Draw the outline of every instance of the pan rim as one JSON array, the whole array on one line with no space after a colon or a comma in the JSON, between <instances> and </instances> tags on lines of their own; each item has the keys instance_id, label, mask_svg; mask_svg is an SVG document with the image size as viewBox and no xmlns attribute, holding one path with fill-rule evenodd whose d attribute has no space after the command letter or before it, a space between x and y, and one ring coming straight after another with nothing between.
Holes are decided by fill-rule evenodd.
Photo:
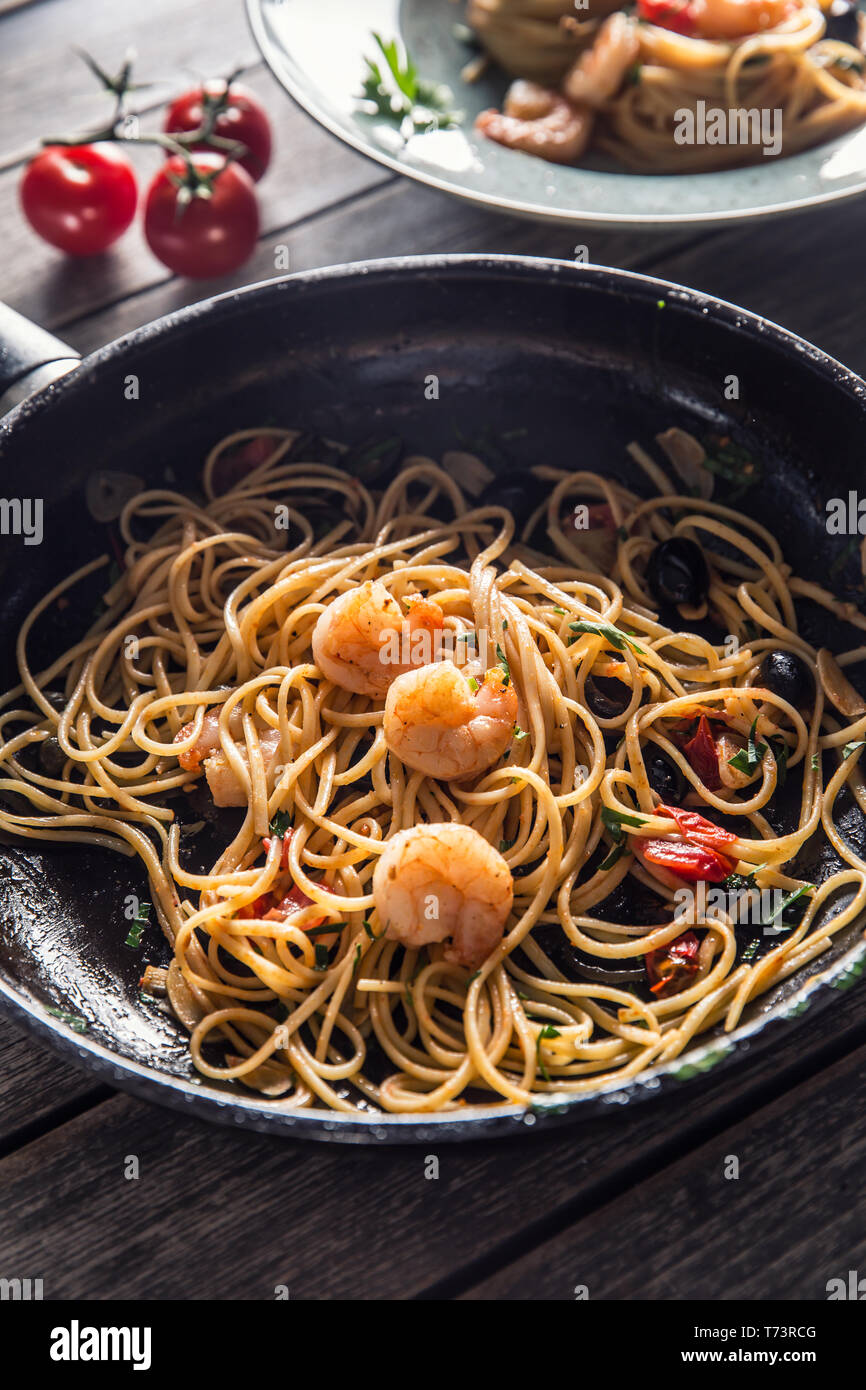
<instances>
[{"instance_id":1,"label":"pan rim","mask_svg":"<svg viewBox=\"0 0 866 1390\"><path fill-rule=\"evenodd\" d=\"M421 1143L431 1138L448 1142L523 1133L526 1126L548 1127L656 1094L669 1082L695 1079L712 1065L727 1066L741 1059L757 1036L763 1048L774 1029L796 1020L818 998L855 982L866 966L866 939L860 938L826 970L810 977L792 997L757 1015L724 1038L711 1038L670 1062L593 1092L575 1095L555 1094L529 1109L505 1103L430 1114L343 1114L318 1108L279 1110L280 1105L153 1069L117 1053L95 1039L84 1037L50 1015L21 987L0 976L0 1012L98 1078L140 1097L224 1123L285 1136L353 1143ZM523 279L597 289L614 297L653 300L674 314L699 315L783 358L795 358L850 399L866 415L866 382L841 363L792 331L723 299L637 272L550 258L474 253L378 258L324 267L262 281L182 307L120 337L89 354L72 371L15 407L0 423L0 445L16 437L34 415L49 410L68 393L87 385L88 374L203 318L243 313L245 304L284 293L305 293L391 278L413 278L420 274L441 278Z\"/></svg>"}]
</instances>

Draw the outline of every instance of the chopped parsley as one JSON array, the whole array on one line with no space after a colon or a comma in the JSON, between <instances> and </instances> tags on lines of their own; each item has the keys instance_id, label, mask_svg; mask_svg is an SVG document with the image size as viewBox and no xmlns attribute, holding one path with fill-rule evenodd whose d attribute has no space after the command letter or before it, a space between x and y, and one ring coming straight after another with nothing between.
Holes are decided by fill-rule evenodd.
<instances>
[{"instance_id":1,"label":"chopped parsley","mask_svg":"<svg viewBox=\"0 0 866 1390\"><path fill-rule=\"evenodd\" d=\"M504 678L503 685L508 686L511 679L510 665L502 648L497 642L495 649L498 661L504 672Z\"/></svg>"},{"instance_id":2,"label":"chopped parsley","mask_svg":"<svg viewBox=\"0 0 866 1390\"><path fill-rule=\"evenodd\" d=\"M628 850L628 846L622 837L610 853L599 866L599 871L608 872Z\"/></svg>"},{"instance_id":3,"label":"chopped parsley","mask_svg":"<svg viewBox=\"0 0 866 1390\"><path fill-rule=\"evenodd\" d=\"M756 743L755 736L757 721L757 715L753 722L749 733L747 747L728 760L728 764L744 774L750 774L757 768L768 746L762 741Z\"/></svg>"},{"instance_id":4,"label":"chopped parsley","mask_svg":"<svg viewBox=\"0 0 866 1390\"><path fill-rule=\"evenodd\" d=\"M757 870L752 870L749 874L743 875L736 873L731 873L724 878L721 883L721 887L729 891L751 890L754 886L754 880Z\"/></svg>"},{"instance_id":5,"label":"chopped parsley","mask_svg":"<svg viewBox=\"0 0 866 1390\"><path fill-rule=\"evenodd\" d=\"M464 114L453 107L453 93L445 84L433 82L420 76L416 65L407 50L394 39L386 41L374 31L372 36L385 63L365 57L366 71L363 82L362 99L371 104L377 114L393 124L405 139L418 132L452 128L460 124Z\"/></svg>"},{"instance_id":6,"label":"chopped parsley","mask_svg":"<svg viewBox=\"0 0 866 1390\"><path fill-rule=\"evenodd\" d=\"M843 749L843 760L848 758L850 756L858 749L866 746L866 740L855 740L846 744Z\"/></svg>"},{"instance_id":7,"label":"chopped parsley","mask_svg":"<svg viewBox=\"0 0 866 1390\"><path fill-rule=\"evenodd\" d=\"M631 638L614 626L606 622L600 622L580 621L569 624L570 630L578 634L591 634L604 637L612 646L621 651L627 646L631 647L634 652L644 656L646 651Z\"/></svg>"},{"instance_id":8,"label":"chopped parsley","mask_svg":"<svg viewBox=\"0 0 866 1390\"><path fill-rule=\"evenodd\" d=\"M729 502L738 498L761 479L761 468L742 447L730 441L718 445L712 453L708 450L701 466L710 472L722 477L734 486L728 496Z\"/></svg>"},{"instance_id":9,"label":"chopped parsley","mask_svg":"<svg viewBox=\"0 0 866 1390\"><path fill-rule=\"evenodd\" d=\"M601 814L602 821L616 844L620 843L623 838L622 826L627 825L635 827L641 827L646 823L645 818L613 810L603 806Z\"/></svg>"},{"instance_id":10,"label":"chopped parsley","mask_svg":"<svg viewBox=\"0 0 866 1390\"><path fill-rule=\"evenodd\" d=\"M291 817L289 812L281 811L275 814L269 825L269 830L272 835L280 838L284 837L291 825Z\"/></svg>"},{"instance_id":11,"label":"chopped parsley","mask_svg":"<svg viewBox=\"0 0 866 1390\"><path fill-rule=\"evenodd\" d=\"M514 725L513 736L515 741L520 742L528 737L528 731L522 729L519 725Z\"/></svg>"},{"instance_id":12,"label":"chopped parsley","mask_svg":"<svg viewBox=\"0 0 866 1390\"><path fill-rule=\"evenodd\" d=\"M87 1021L79 1016L58 1008L52 1007L47 1007L46 1012L64 1022L77 1033L82 1033L86 1032L88 1026Z\"/></svg>"},{"instance_id":13,"label":"chopped parsley","mask_svg":"<svg viewBox=\"0 0 866 1390\"><path fill-rule=\"evenodd\" d=\"M783 914L785 910L801 897L814 891L815 884L805 884L784 898L782 902L772 912L768 913L764 921L765 926L771 924L775 919Z\"/></svg>"},{"instance_id":14,"label":"chopped parsley","mask_svg":"<svg viewBox=\"0 0 866 1390\"><path fill-rule=\"evenodd\" d=\"M556 1038L561 1036L560 1031L549 1024L542 1028L537 1036L536 1045L536 1058L537 1066L544 1080L550 1082L550 1077L541 1059L541 1044L543 1040Z\"/></svg>"},{"instance_id":15,"label":"chopped parsley","mask_svg":"<svg viewBox=\"0 0 866 1390\"><path fill-rule=\"evenodd\" d=\"M152 906L150 902L140 903L125 940L125 945L133 949L140 948L142 934L149 921L149 914Z\"/></svg>"}]
</instances>

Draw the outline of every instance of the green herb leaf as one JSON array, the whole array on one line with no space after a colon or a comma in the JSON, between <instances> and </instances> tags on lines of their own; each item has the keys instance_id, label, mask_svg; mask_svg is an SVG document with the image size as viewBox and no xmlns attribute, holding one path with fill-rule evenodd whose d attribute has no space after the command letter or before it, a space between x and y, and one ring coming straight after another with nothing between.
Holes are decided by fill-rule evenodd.
<instances>
[{"instance_id":1,"label":"green herb leaf","mask_svg":"<svg viewBox=\"0 0 866 1390\"><path fill-rule=\"evenodd\" d=\"M602 821L617 845L623 838L622 825L628 825L634 827L642 827L646 822L645 818L613 810L603 806L601 814Z\"/></svg>"},{"instance_id":2,"label":"green herb leaf","mask_svg":"<svg viewBox=\"0 0 866 1390\"><path fill-rule=\"evenodd\" d=\"M764 926L771 924L775 919L783 914L785 910L801 897L814 891L815 884L808 884L802 886L784 898L777 908L770 912L764 920Z\"/></svg>"},{"instance_id":3,"label":"green herb leaf","mask_svg":"<svg viewBox=\"0 0 866 1390\"><path fill-rule=\"evenodd\" d=\"M377 937L373 930L369 921L365 919L362 924L364 929L371 941L375 941Z\"/></svg>"},{"instance_id":4,"label":"green herb leaf","mask_svg":"<svg viewBox=\"0 0 866 1390\"><path fill-rule=\"evenodd\" d=\"M509 663L501 646L497 643L495 649L498 661L504 672L504 679L503 683L506 687L510 682L511 676Z\"/></svg>"},{"instance_id":5,"label":"green herb leaf","mask_svg":"<svg viewBox=\"0 0 866 1390\"><path fill-rule=\"evenodd\" d=\"M747 748L741 751L732 758L728 759L728 764L744 774L750 774L757 768L768 746L762 741L756 744L755 735L757 720L757 715L752 724L748 738Z\"/></svg>"},{"instance_id":6,"label":"green herb leaf","mask_svg":"<svg viewBox=\"0 0 866 1390\"><path fill-rule=\"evenodd\" d=\"M848 758L850 756L858 749L866 746L866 740L855 740L846 744L843 749L843 760Z\"/></svg>"},{"instance_id":7,"label":"green herb leaf","mask_svg":"<svg viewBox=\"0 0 866 1390\"><path fill-rule=\"evenodd\" d=\"M515 725L513 733L514 740L518 742L522 741L528 737L528 731L522 729L519 725Z\"/></svg>"},{"instance_id":8,"label":"green herb leaf","mask_svg":"<svg viewBox=\"0 0 866 1390\"><path fill-rule=\"evenodd\" d=\"M619 842L605 859L599 866L599 871L608 872L628 850L628 846L622 837Z\"/></svg>"},{"instance_id":9,"label":"green herb leaf","mask_svg":"<svg viewBox=\"0 0 866 1390\"><path fill-rule=\"evenodd\" d=\"M721 887L729 891L740 890L751 890L754 886L754 880L757 870L752 870L749 874L743 875L736 873L731 873L722 880Z\"/></svg>"},{"instance_id":10,"label":"green herb leaf","mask_svg":"<svg viewBox=\"0 0 866 1390\"><path fill-rule=\"evenodd\" d=\"M536 1056L537 1066L544 1080L548 1082L551 1081L549 1075L541 1059L541 1046L542 1040L555 1038L561 1036L560 1032L554 1027L549 1024L542 1028L537 1036L536 1045Z\"/></svg>"},{"instance_id":11,"label":"green herb leaf","mask_svg":"<svg viewBox=\"0 0 866 1390\"><path fill-rule=\"evenodd\" d=\"M722 477L734 486L728 496L729 502L739 497L761 480L762 473L760 465L740 446L730 442L724 446L718 445L712 453L708 450L701 466L709 471Z\"/></svg>"},{"instance_id":12,"label":"green herb leaf","mask_svg":"<svg viewBox=\"0 0 866 1390\"><path fill-rule=\"evenodd\" d=\"M281 811L275 814L269 825L270 834L280 838L284 837L286 833L291 826L291 816L289 812Z\"/></svg>"},{"instance_id":13,"label":"green herb leaf","mask_svg":"<svg viewBox=\"0 0 866 1390\"><path fill-rule=\"evenodd\" d=\"M330 952L328 947L318 942L315 946L315 962L314 969L318 971L323 971L327 969L329 964Z\"/></svg>"},{"instance_id":14,"label":"green herb leaf","mask_svg":"<svg viewBox=\"0 0 866 1390\"><path fill-rule=\"evenodd\" d=\"M83 1033L87 1031L88 1025L86 1020L72 1013L53 1007L47 1007L46 1012L65 1023L77 1033Z\"/></svg>"},{"instance_id":15,"label":"green herb leaf","mask_svg":"<svg viewBox=\"0 0 866 1390\"><path fill-rule=\"evenodd\" d=\"M569 629L581 635L587 633L604 637L613 646L622 652L627 644L634 652L641 655L646 655L645 650L632 639L611 624L604 622L596 622L582 621L569 624Z\"/></svg>"},{"instance_id":16,"label":"green herb leaf","mask_svg":"<svg viewBox=\"0 0 866 1390\"><path fill-rule=\"evenodd\" d=\"M373 37L385 62L385 67L369 58L365 58L366 70L362 85L362 99L372 104L378 114L394 124L405 139L415 132L455 127L462 119L462 113L452 108L453 94L447 86L421 77L411 55L393 39L386 41L374 31Z\"/></svg>"},{"instance_id":17,"label":"green herb leaf","mask_svg":"<svg viewBox=\"0 0 866 1390\"><path fill-rule=\"evenodd\" d=\"M817 752L812 754L811 761L811 769L816 772L820 770L821 764L820 756Z\"/></svg>"},{"instance_id":18,"label":"green herb leaf","mask_svg":"<svg viewBox=\"0 0 866 1390\"><path fill-rule=\"evenodd\" d=\"M328 923L312 927L307 929L301 928L304 932L306 936L312 939L318 936L339 931L345 926L345 923L340 922L336 923Z\"/></svg>"}]
</instances>

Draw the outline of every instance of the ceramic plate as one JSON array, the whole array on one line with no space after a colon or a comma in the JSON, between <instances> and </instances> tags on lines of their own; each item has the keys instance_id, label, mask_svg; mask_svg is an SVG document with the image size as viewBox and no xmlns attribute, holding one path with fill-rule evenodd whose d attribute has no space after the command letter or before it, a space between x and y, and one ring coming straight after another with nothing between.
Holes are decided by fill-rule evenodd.
<instances>
[{"instance_id":1,"label":"ceramic plate","mask_svg":"<svg viewBox=\"0 0 866 1390\"><path fill-rule=\"evenodd\" d=\"M768 158L750 168L700 174L650 175L556 166L494 144L474 133L474 117L486 107L500 104L508 79L494 68L472 86L462 80L461 71L474 52L454 32L463 19L465 5L454 0L246 0L254 36L275 77L305 110L340 139L382 164L416 180L481 205L552 222L631 229L675 229L685 224L732 223L744 218L766 217L852 196L866 190L866 128L853 131L811 151L778 160ZM416 135L404 144L391 126L358 108L366 56L377 56L371 31L402 39L424 77L448 84L465 119L459 129Z\"/></svg>"}]
</instances>

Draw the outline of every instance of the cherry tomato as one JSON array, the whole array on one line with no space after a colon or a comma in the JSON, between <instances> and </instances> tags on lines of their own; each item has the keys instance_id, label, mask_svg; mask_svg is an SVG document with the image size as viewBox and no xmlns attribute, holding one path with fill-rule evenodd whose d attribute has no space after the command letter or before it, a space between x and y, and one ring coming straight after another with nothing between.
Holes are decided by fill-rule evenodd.
<instances>
[{"instance_id":1,"label":"cherry tomato","mask_svg":"<svg viewBox=\"0 0 866 1390\"><path fill-rule=\"evenodd\" d=\"M683 35L692 35L697 27L694 11L688 0L639 0L638 7L639 16L650 23L660 27L664 27Z\"/></svg>"},{"instance_id":2,"label":"cherry tomato","mask_svg":"<svg viewBox=\"0 0 866 1390\"><path fill-rule=\"evenodd\" d=\"M682 750L690 764L708 789L717 790L721 785L718 754L711 726L706 715L701 714L695 734L690 740L682 744Z\"/></svg>"},{"instance_id":3,"label":"cherry tomato","mask_svg":"<svg viewBox=\"0 0 866 1390\"><path fill-rule=\"evenodd\" d=\"M736 861L708 847L677 837L655 839L634 837L633 847L641 860L650 868L654 866L687 882L703 881L717 883L722 881L733 871Z\"/></svg>"},{"instance_id":4,"label":"cherry tomato","mask_svg":"<svg viewBox=\"0 0 866 1390\"><path fill-rule=\"evenodd\" d=\"M222 155L203 153L194 156L193 164L197 174L210 182L209 197L194 193L187 203L178 198L187 173L186 162L179 156L173 156L155 176L148 190L145 203L144 228L148 245L160 261L177 274L193 278L217 277L236 270L253 252L259 233L258 207L252 179L236 162L225 165Z\"/></svg>"},{"instance_id":5,"label":"cherry tomato","mask_svg":"<svg viewBox=\"0 0 866 1390\"><path fill-rule=\"evenodd\" d=\"M665 946L645 955L645 965L652 993L665 997L679 992L688 985L690 978L699 968L698 956L700 943L695 933L688 931Z\"/></svg>"},{"instance_id":6,"label":"cherry tomato","mask_svg":"<svg viewBox=\"0 0 866 1390\"><path fill-rule=\"evenodd\" d=\"M714 849L725 849L738 838L735 834L715 824L696 812L661 804L655 808L655 814L673 819L682 835L692 842Z\"/></svg>"},{"instance_id":7,"label":"cherry tomato","mask_svg":"<svg viewBox=\"0 0 866 1390\"><path fill-rule=\"evenodd\" d=\"M137 202L137 183L130 161L118 146L105 142L91 145L45 147L29 164L21 180L20 195L23 211L34 230L46 241L70 255L87 256L102 252L121 236L133 220Z\"/></svg>"},{"instance_id":8,"label":"cherry tomato","mask_svg":"<svg viewBox=\"0 0 866 1390\"><path fill-rule=\"evenodd\" d=\"M247 153L238 160L255 182L266 172L271 156L272 140L270 123L264 110L254 95L246 87L232 84L229 90L227 107L217 116L213 132L220 137L242 142L247 148ZM226 84L217 80L186 92L173 101L167 111L164 128L166 133L184 133L201 127L205 117L204 107L206 98L212 101L221 98ZM214 149L204 142L194 145L195 150Z\"/></svg>"}]
</instances>

